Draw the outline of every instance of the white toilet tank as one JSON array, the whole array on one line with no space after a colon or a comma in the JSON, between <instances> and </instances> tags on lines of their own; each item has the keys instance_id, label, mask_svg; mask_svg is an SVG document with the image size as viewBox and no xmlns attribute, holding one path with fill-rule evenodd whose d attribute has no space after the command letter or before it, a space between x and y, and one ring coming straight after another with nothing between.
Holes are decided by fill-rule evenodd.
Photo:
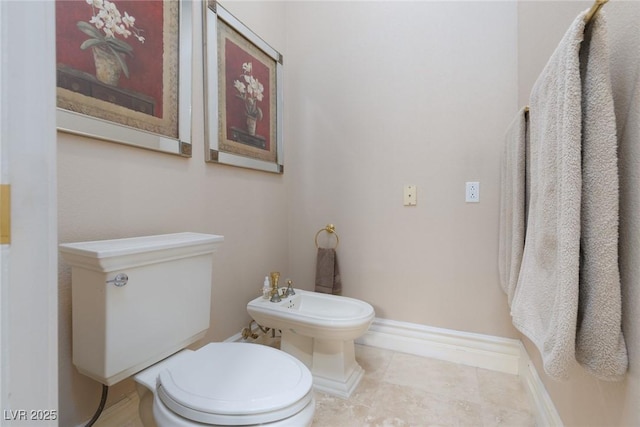
<instances>
[{"instance_id":1,"label":"white toilet tank","mask_svg":"<svg viewBox=\"0 0 640 427\"><path fill-rule=\"evenodd\" d=\"M212 278L212 254L223 241L223 236L195 233L172 234L76 243L60 244L60 250L64 260L72 266L72 298L73 362L80 372L106 385L112 385L172 354L204 336L210 324L210 302ZM113 282L120 273L129 277L125 284Z\"/></svg>"}]
</instances>

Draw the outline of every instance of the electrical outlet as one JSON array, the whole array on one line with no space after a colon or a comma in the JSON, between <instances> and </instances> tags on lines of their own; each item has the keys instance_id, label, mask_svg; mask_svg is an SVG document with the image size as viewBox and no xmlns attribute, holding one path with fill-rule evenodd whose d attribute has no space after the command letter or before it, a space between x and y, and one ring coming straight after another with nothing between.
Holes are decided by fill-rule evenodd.
<instances>
[{"instance_id":1,"label":"electrical outlet","mask_svg":"<svg viewBox=\"0 0 640 427\"><path fill-rule=\"evenodd\" d=\"M480 193L479 182L466 182L466 196L465 198L466 202L476 203L479 202L480 196L479 191Z\"/></svg>"}]
</instances>

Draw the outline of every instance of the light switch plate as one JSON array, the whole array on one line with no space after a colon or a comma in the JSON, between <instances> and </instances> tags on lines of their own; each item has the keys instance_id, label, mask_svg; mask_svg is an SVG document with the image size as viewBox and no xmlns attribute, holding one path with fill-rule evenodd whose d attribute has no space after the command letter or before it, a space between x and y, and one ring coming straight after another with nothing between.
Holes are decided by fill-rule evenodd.
<instances>
[{"instance_id":1,"label":"light switch plate","mask_svg":"<svg viewBox=\"0 0 640 427\"><path fill-rule=\"evenodd\" d=\"M405 185L404 188L404 206L415 206L417 203L417 189L415 185Z\"/></svg>"}]
</instances>

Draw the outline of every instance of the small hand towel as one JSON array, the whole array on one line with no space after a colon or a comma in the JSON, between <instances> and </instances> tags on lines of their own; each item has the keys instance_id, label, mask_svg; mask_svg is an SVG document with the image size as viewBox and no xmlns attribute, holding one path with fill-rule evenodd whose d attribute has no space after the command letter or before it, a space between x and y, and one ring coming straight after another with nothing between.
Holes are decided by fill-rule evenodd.
<instances>
[{"instance_id":1,"label":"small hand towel","mask_svg":"<svg viewBox=\"0 0 640 427\"><path fill-rule=\"evenodd\" d=\"M581 87L579 53L585 27L583 11L574 21L547 63L532 90L529 115L530 131L530 194L525 246L520 273L511 307L513 324L536 345L541 354L545 372L555 379L568 379L570 367L575 363L575 347L577 316L580 245L581 161Z\"/></svg>"},{"instance_id":2,"label":"small hand towel","mask_svg":"<svg viewBox=\"0 0 640 427\"><path fill-rule=\"evenodd\" d=\"M501 286L507 296L509 306L511 306L517 283L524 249L525 237L526 205L526 166L525 157L527 141L527 118L528 114L523 107L518 113L507 129L502 160L501 181L499 253L498 260Z\"/></svg>"},{"instance_id":3,"label":"small hand towel","mask_svg":"<svg viewBox=\"0 0 640 427\"><path fill-rule=\"evenodd\" d=\"M607 42L606 17L601 10L587 27L580 52L582 83L582 188L581 213L581 248L578 317L576 341L576 359L591 374L602 380L621 380L627 371L628 361L626 347L621 327L622 317L621 288L618 260L618 234L619 200L616 123L609 66L610 60Z\"/></svg>"},{"instance_id":4,"label":"small hand towel","mask_svg":"<svg viewBox=\"0 0 640 427\"><path fill-rule=\"evenodd\" d=\"M337 258L335 249L331 248L318 248L316 270L315 291L318 292L332 294L340 294L342 290L341 278L339 272Z\"/></svg>"}]
</instances>

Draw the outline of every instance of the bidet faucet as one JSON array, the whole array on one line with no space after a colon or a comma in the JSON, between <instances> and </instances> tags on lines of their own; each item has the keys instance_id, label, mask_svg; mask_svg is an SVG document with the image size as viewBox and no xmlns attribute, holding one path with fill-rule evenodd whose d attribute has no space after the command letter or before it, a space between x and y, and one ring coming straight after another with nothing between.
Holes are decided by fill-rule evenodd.
<instances>
[{"instance_id":1,"label":"bidet faucet","mask_svg":"<svg viewBox=\"0 0 640 427\"><path fill-rule=\"evenodd\" d=\"M295 292L292 286L292 280L288 279L290 280L287 280L287 285L288 285L285 291L284 292L284 296L286 297L290 296L295 295Z\"/></svg>"},{"instance_id":2,"label":"bidet faucet","mask_svg":"<svg viewBox=\"0 0 640 427\"><path fill-rule=\"evenodd\" d=\"M271 296L270 301L273 302L280 302L281 298L279 294L278 286L278 282L280 274L279 272L272 272L270 273L271 279Z\"/></svg>"}]
</instances>

